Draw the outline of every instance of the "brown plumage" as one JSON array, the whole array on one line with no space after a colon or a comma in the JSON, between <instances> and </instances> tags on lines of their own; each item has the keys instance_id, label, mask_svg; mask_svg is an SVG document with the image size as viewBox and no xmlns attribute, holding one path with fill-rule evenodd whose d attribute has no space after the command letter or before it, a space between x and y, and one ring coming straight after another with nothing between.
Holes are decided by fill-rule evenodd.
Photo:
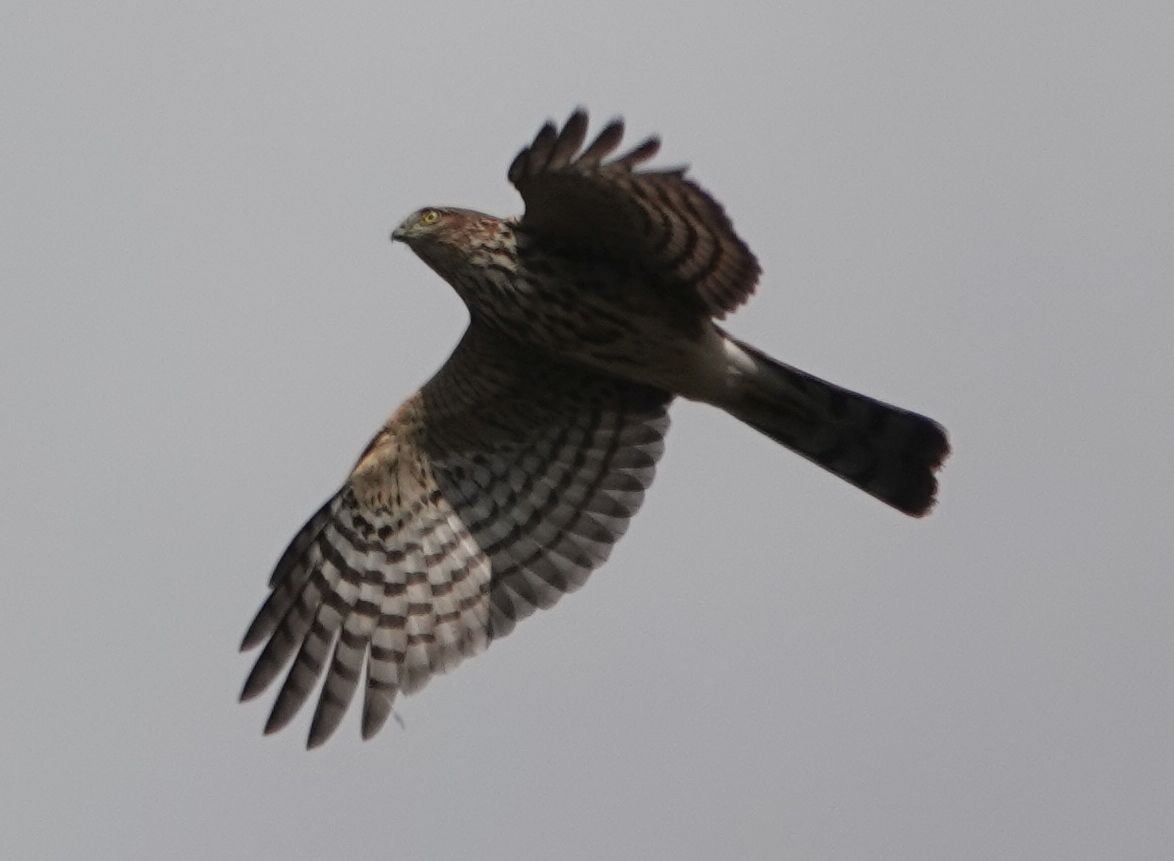
<instances>
[{"instance_id":1,"label":"brown plumage","mask_svg":"<svg viewBox=\"0 0 1174 861\"><path fill-rule=\"evenodd\" d=\"M410 693L511 630L516 621L580 586L608 555L643 499L663 447L668 405L676 394L711 403L898 510L920 516L934 504L936 470L949 449L944 432L931 420L823 382L731 337L713 322L746 301L756 287L760 267L719 205L680 170L641 169L660 147L654 138L609 161L624 133L620 121L611 122L585 149L587 115L577 110L559 131L549 122L511 164L508 175L525 200L525 215L512 221L457 208L427 208L411 215L394 233L454 288L470 308L470 326L448 363L396 411L368 446L343 487L303 527L276 566L266 600L246 634L242 649L265 644L241 694L247 700L265 689L293 658L265 731L285 726L326 671L308 739L313 747L333 733L365 673L361 731L366 738L383 726L398 692Z\"/></svg>"}]
</instances>

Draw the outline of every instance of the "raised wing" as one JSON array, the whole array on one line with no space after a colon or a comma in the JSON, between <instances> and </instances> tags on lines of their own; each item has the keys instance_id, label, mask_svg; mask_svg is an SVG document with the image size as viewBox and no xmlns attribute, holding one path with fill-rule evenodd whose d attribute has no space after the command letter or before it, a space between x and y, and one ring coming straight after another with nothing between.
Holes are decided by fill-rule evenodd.
<instances>
[{"instance_id":1,"label":"raised wing","mask_svg":"<svg viewBox=\"0 0 1174 861\"><path fill-rule=\"evenodd\" d=\"M543 126L531 145L519 152L507 174L524 199L525 211L520 227L573 254L608 256L619 266L638 270L656 284L680 293L707 315L720 318L747 300L754 290L761 270L753 254L735 232L722 207L706 192L685 176L685 170L636 170L658 152L659 139L650 138L625 154L604 162L618 146L623 136L623 121L615 119L603 129L590 145L580 151L587 132L587 115L579 109L558 132L551 122Z\"/></svg>"},{"instance_id":2,"label":"raised wing","mask_svg":"<svg viewBox=\"0 0 1174 861\"><path fill-rule=\"evenodd\" d=\"M242 699L253 698L269 685L296 652L265 729L270 733L285 726L308 697L324 668L326 673L307 744L318 746L334 731L355 692L366 659L362 732L365 739L383 726L397 692L410 693L511 630L517 621L580 586L607 557L641 503L663 445L668 394L548 360L474 324L440 372L396 412L365 451L345 485L303 527L279 561L270 582L271 592L243 639L242 650L266 643L243 688Z\"/></svg>"}]
</instances>

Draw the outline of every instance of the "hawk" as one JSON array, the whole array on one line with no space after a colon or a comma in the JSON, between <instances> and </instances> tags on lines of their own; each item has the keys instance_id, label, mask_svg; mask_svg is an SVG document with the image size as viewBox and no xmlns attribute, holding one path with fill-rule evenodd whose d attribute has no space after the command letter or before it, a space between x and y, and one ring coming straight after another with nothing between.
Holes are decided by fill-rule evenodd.
<instances>
[{"instance_id":1,"label":"hawk","mask_svg":"<svg viewBox=\"0 0 1174 861\"><path fill-rule=\"evenodd\" d=\"M243 701L258 696L293 658L264 730L286 726L325 672L307 743L317 747L335 730L362 680L362 737L369 738L385 723L398 693L409 694L513 629L516 622L577 588L602 564L640 506L663 446L674 396L710 403L902 513L923 516L935 502L935 473L949 449L943 428L928 418L844 389L775 360L727 333L715 322L749 299L761 267L718 203L681 170L644 167L660 148L655 137L612 159L624 133L621 120L612 121L585 147L588 117L578 109L559 130L548 122L509 167L508 178L524 198L524 215L508 220L461 208L434 206L416 211L392 232L453 288L468 306L470 324L450 358L428 382L396 409L359 458L344 485L302 527L274 568L268 596L244 636L242 650L265 644L242 690Z\"/></svg>"}]
</instances>

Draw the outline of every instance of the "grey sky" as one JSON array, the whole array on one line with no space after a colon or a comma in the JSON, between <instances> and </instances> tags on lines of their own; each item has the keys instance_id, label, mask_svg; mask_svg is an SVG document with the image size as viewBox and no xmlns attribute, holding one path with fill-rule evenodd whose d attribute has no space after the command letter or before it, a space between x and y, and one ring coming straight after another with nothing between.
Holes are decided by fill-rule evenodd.
<instances>
[{"instance_id":1,"label":"grey sky","mask_svg":"<svg viewBox=\"0 0 1174 861\"><path fill-rule=\"evenodd\" d=\"M1171 523L1174 346L1174 13L1169 3L840 3L777 4L335 4L293 12L288 4L7 3L1 12L0 505L4 671L1 856L8 858L966 858L1162 858L1174 839L1174 538ZM577 103L664 139L660 164L683 163L724 203L766 269L758 296L728 326L788 362L941 420L954 442L937 512L920 523L903 518L709 408L679 403L659 477L626 539L588 586L399 707L406 724L360 744L355 713L322 750L303 752L307 713L279 736L261 738L267 703L234 703L250 660L234 651L284 542L335 486L384 415L442 362L466 322L456 295L386 234L406 213L429 202L517 212L505 166L547 116L562 119Z\"/></svg>"}]
</instances>

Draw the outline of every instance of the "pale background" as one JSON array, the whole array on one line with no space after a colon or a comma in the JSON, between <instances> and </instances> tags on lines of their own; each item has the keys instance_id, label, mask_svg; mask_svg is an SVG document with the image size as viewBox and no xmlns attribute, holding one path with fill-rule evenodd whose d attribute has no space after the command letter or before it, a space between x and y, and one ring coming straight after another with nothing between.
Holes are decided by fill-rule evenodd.
<instances>
[{"instance_id":1,"label":"pale background","mask_svg":"<svg viewBox=\"0 0 1174 861\"><path fill-rule=\"evenodd\" d=\"M0 856L7 858L558 858L1039 859L1168 857L1174 836L1174 405L1174 7L1169 3L797 3L793 4L477 3L256 4L6 3L1 14L0 470L3 675ZM234 702L251 660L235 650L283 544L337 483L380 420L443 361L465 323L456 295L386 234L405 214L425 203L453 203L509 214L521 205L503 176L510 159L549 115L561 119L578 103L665 139L660 164L685 163L725 204L766 268L759 295L729 326L787 361L942 420L954 443L937 512L920 523L895 514L712 410L680 403L659 478L626 540L586 588L400 706L404 722L361 744L354 712L325 749L303 752L308 712L280 736L260 737L268 702Z\"/></svg>"}]
</instances>

